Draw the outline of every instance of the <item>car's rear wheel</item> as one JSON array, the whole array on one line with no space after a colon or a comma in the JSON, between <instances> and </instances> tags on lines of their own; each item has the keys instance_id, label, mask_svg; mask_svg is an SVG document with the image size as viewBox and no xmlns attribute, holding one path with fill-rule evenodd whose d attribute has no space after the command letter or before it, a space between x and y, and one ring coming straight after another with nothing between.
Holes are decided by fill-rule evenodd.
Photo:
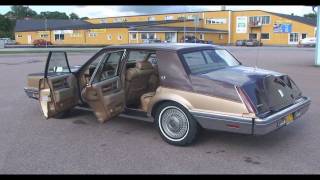
<instances>
[{"instance_id":1,"label":"car's rear wheel","mask_svg":"<svg viewBox=\"0 0 320 180\"><path fill-rule=\"evenodd\" d=\"M156 112L156 124L160 134L163 139L169 144L183 146L191 144L196 139L199 129L199 127L197 123L190 114L184 107L177 103L171 102L165 102L159 106Z\"/></svg>"}]
</instances>

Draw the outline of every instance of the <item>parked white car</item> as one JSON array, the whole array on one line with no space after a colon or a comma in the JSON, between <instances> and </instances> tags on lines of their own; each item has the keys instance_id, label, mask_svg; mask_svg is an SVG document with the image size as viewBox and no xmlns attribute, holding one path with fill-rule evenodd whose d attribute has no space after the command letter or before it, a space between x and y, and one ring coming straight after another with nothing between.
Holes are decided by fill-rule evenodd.
<instances>
[{"instance_id":1,"label":"parked white car","mask_svg":"<svg viewBox=\"0 0 320 180\"><path fill-rule=\"evenodd\" d=\"M315 47L316 43L316 39L315 37L311 37L309 38L305 38L299 41L299 42L298 46L301 47L307 47L307 46L311 47Z\"/></svg>"}]
</instances>

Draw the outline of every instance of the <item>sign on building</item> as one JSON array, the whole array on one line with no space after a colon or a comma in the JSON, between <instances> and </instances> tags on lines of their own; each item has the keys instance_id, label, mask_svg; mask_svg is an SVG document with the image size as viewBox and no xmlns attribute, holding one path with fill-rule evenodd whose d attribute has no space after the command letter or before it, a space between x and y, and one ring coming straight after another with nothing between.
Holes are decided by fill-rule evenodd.
<instances>
[{"instance_id":1,"label":"sign on building","mask_svg":"<svg viewBox=\"0 0 320 180\"><path fill-rule=\"evenodd\" d=\"M236 33L247 33L247 31L248 21L247 16L237 16L236 19Z\"/></svg>"},{"instance_id":2,"label":"sign on building","mask_svg":"<svg viewBox=\"0 0 320 180\"><path fill-rule=\"evenodd\" d=\"M276 33L291 33L292 29L292 25L290 24L274 24L273 29L275 34Z\"/></svg>"}]
</instances>

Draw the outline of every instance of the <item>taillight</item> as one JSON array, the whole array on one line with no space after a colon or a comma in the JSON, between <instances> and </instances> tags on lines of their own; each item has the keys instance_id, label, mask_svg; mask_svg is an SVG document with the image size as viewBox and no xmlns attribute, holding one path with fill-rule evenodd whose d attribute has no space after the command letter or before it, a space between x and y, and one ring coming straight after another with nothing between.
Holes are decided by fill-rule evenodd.
<instances>
[{"instance_id":1,"label":"taillight","mask_svg":"<svg viewBox=\"0 0 320 180\"><path fill-rule=\"evenodd\" d=\"M257 110L253 104L251 100L244 90L241 88L237 86L236 85L236 89L238 93L240 96L240 97L248 110L251 113L255 113L256 115L257 111Z\"/></svg>"}]
</instances>

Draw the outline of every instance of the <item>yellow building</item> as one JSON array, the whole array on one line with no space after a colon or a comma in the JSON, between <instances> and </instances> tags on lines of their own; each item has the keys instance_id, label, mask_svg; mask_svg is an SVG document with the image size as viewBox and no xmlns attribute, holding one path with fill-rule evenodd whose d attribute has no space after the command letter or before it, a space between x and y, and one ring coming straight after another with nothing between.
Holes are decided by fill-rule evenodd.
<instances>
[{"instance_id":1,"label":"yellow building","mask_svg":"<svg viewBox=\"0 0 320 180\"><path fill-rule=\"evenodd\" d=\"M296 45L302 39L308 37L315 37L316 31L316 20L302 17L256 10L238 11L222 10L224 11L209 11L197 12L175 13L114 17L89 19L85 21L79 20L35 20L31 19L27 20L17 20L15 31L15 39L18 44L32 44L35 39L44 39L56 45L104 45L117 44L140 43L163 42L184 42L184 36L193 36L200 40L209 41L219 45L234 44L238 40L256 39L260 41L265 45Z\"/></svg>"}]
</instances>

